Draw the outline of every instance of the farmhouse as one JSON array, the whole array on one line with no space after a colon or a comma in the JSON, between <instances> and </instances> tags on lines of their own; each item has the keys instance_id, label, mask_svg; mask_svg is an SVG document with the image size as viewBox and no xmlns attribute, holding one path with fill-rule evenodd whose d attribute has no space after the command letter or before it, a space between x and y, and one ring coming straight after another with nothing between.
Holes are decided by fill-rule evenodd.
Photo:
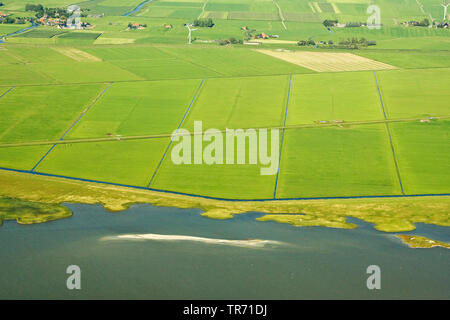
<instances>
[{"instance_id":1,"label":"farmhouse","mask_svg":"<svg viewBox=\"0 0 450 320\"><path fill-rule=\"evenodd\" d=\"M133 23L129 23L128 26L129 29L134 30L140 29L144 29L148 26L145 24Z\"/></svg>"}]
</instances>

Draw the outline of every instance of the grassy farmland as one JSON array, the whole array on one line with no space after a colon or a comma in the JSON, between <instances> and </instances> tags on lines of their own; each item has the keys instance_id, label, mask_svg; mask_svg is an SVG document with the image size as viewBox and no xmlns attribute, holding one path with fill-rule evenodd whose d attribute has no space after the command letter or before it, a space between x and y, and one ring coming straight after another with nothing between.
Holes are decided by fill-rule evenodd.
<instances>
[{"instance_id":1,"label":"grassy farmland","mask_svg":"<svg viewBox=\"0 0 450 320\"><path fill-rule=\"evenodd\" d=\"M86 19L91 25L89 30L71 30L43 25L4 39L0 46L0 168L9 169L186 194L230 200L275 200L279 199L376 196L449 195L449 168L450 30L445 28L402 26L403 21L437 18L440 12L434 2L426 0L422 11L415 0L376 1L383 13L381 30L371 30L366 27L323 27L323 19L337 19L341 22L366 22L368 0L310 2L306 1L220 0L198 1L164 0L150 2L129 16L124 16L143 1L94 0L80 3L81 8L89 9ZM280 163L274 175L260 175L260 169L268 165L263 163L234 165L211 164L177 165L171 159L175 146L169 135L177 129L193 131L195 121L202 121L203 128L220 130L256 128L279 129L279 149L268 151L279 154ZM319 42L363 38L374 41L377 45L354 48L322 46ZM213 18L214 28L198 27L191 45L187 44L187 28L183 25L197 18ZM261 33L276 35L279 42L270 39L260 44L254 38L249 45L244 26ZM27 15L20 1L6 0L1 10L15 16ZM0 35L20 30L16 25L0 24ZM315 46L299 47L296 41L309 39L317 41ZM51 6L66 4L60 1L30 1ZM135 31L127 27L130 22L147 26ZM224 45L224 40L234 38L237 43Z\"/></svg>"}]
</instances>

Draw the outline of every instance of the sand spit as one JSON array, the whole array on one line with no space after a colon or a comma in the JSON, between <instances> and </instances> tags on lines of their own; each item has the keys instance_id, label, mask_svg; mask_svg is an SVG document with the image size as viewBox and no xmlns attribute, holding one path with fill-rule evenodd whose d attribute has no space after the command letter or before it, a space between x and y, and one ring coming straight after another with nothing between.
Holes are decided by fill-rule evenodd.
<instances>
[{"instance_id":1,"label":"sand spit","mask_svg":"<svg viewBox=\"0 0 450 320\"><path fill-rule=\"evenodd\" d=\"M189 236L183 235L173 235L151 234L123 234L121 235L104 237L99 240L105 241L120 240L140 241L144 240L163 241L179 241L198 242L202 243L233 246L255 248L263 248L267 246L275 246L286 245L285 243L277 241L269 240L252 239L240 240L233 240L210 238Z\"/></svg>"}]
</instances>

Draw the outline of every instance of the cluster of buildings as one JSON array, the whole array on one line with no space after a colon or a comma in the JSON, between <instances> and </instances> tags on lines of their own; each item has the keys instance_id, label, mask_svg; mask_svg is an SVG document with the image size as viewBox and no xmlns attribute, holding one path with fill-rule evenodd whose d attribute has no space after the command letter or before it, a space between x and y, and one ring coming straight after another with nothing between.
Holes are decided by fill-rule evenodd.
<instances>
[{"instance_id":1,"label":"cluster of buildings","mask_svg":"<svg viewBox=\"0 0 450 320\"><path fill-rule=\"evenodd\" d=\"M240 28L242 29L240 30L246 31L249 39L247 40L254 39L264 39L275 38L279 38L279 35L269 35L263 32L256 35L253 35L253 31L254 32L257 30L252 30L245 26Z\"/></svg>"},{"instance_id":2,"label":"cluster of buildings","mask_svg":"<svg viewBox=\"0 0 450 320\"><path fill-rule=\"evenodd\" d=\"M448 22L445 21L441 22L437 21L433 21L431 24L428 19L425 19L421 21L406 21L401 23L401 24L406 27L413 26L426 27L433 28L431 27L440 28L444 28L446 29L450 27Z\"/></svg>"},{"instance_id":3,"label":"cluster of buildings","mask_svg":"<svg viewBox=\"0 0 450 320\"><path fill-rule=\"evenodd\" d=\"M406 27L413 26L427 27L429 26L431 27L428 19L425 19L421 21L406 21L401 23L402 25Z\"/></svg>"},{"instance_id":4,"label":"cluster of buildings","mask_svg":"<svg viewBox=\"0 0 450 320\"><path fill-rule=\"evenodd\" d=\"M435 27L438 28L443 28L447 29L450 28L450 26L448 22L439 22L435 21L434 24Z\"/></svg>"},{"instance_id":5,"label":"cluster of buildings","mask_svg":"<svg viewBox=\"0 0 450 320\"><path fill-rule=\"evenodd\" d=\"M91 27L91 24L87 22L77 21L73 21L73 23L69 25L67 25L67 21L65 17L56 17L54 18L46 16L43 16L36 21L36 23L43 25L55 27L62 29L64 28L77 29L85 29Z\"/></svg>"},{"instance_id":6,"label":"cluster of buildings","mask_svg":"<svg viewBox=\"0 0 450 320\"><path fill-rule=\"evenodd\" d=\"M25 23L30 21L30 19L26 17L14 17L13 15L0 12L0 24L4 24L2 23L9 24L25 24Z\"/></svg>"},{"instance_id":7,"label":"cluster of buildings","mask_svg":"<svg viewBox=\"0 0 450 320\"><path fill-rule=\"evenodd\" d=\"M263 39L276 38L274 39L279 38L279 35L269 35L263 32L264 33L261 33L255 36L256 39Z\"/></svg>"}]
</instances>

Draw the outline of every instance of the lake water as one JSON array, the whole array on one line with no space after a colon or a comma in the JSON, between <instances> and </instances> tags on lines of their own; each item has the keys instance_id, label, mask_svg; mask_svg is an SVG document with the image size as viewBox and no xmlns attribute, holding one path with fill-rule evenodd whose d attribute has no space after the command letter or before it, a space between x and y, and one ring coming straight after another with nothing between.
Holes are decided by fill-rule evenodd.
<instances>
[{"instance_id":1,"label":"lake water","mask_svg":"<svg viewBox=\"0 0 450 320\"><path fill-rule=\"evenodd\" d=\"M8 220L0 229L0 299L22 298L31 299L71 298L90 299L296 299L426 298L450 299L450 251L444 248L422 249L410 249L390 234L375 231L371 225L351 218L360 227L354 230L343 230L319 227L299 228L277 223L254 221L261 213L244 214L227 221L212 220L200 216L200 210L155 207L150 205L134 205L129 210L118 213L108 213L101 206L69 204L74 213L72 218L36 225L24 226ZM272 240L277 242L263 247L241 246L230 243L207 243L191 239L178 241L117 239L118 236L137 234L180 235L213 239L241 240L252 239ZM420 224L413 234L423 235L438 240L450 242L449 228ZM66 267L77 264L81 269L81 290L67 290L66 285ZM366 267L377 264L381 269L381 290L368 290L366 286Z\"/></svg>"}]
</instances>

